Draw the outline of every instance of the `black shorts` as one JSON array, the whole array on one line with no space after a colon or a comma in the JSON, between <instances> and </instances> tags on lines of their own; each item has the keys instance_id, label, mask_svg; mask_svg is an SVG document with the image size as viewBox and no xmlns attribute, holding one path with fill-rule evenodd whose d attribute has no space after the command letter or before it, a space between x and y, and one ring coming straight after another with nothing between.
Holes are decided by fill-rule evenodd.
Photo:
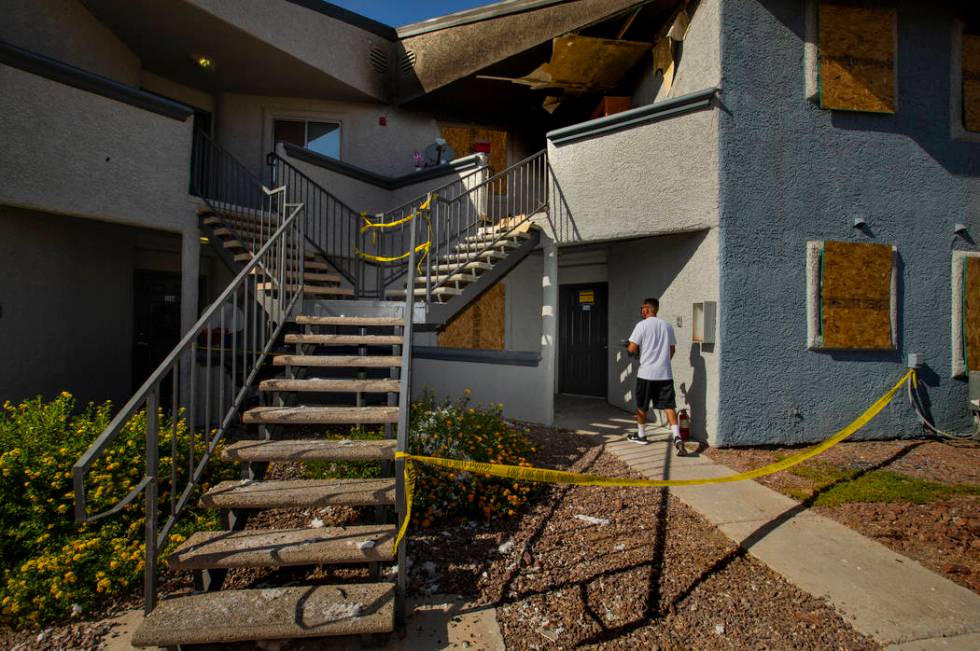
<instances>
[{"instance_id":1,"label":"black shorts","mask_svg":"<svg viewBox=\"0 0 980 651\"><path fill-rule=\"evenodd\" d=\"M638 410L646 412L652 400L654 409L676 409L676 403L675 393L673 380L647 380L637 377L636 384L636 402Z\"/></svg>"}]
</instances>

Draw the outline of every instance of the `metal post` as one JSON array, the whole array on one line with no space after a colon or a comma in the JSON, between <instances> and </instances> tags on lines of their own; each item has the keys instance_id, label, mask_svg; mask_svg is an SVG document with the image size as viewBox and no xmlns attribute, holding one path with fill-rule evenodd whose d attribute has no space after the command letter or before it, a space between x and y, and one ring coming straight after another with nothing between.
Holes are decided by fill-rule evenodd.
<instances>
[{"instance_id":1,"label":"metal post","mask_svg":"<svg viewBox=\"0 0 980 651\"><path fill-rule=\"evenodd\" d=\"M145 553L144 576L144 611L147 615L155 608L156 602L157 519L158 515L158 465L159 460L158 433L159 382L148 393L146 400L146 422L145 433L146 455L146 475L149 479L145 492Z\"/></svg>"},{"instance_id":2,"label":"metal post","mask_svg":"<svg viewBox=\"0 0 980 651\"><path fill-rule=\"evenodd\" d=\"M400 386L400 401L396 449L403 452L407 450L411 395L411 366L414 302L416 232L414 226L411 230L409 250L407 277L408 283L403 318L404 322ZM407 574L406 553L407 541L403 540L398 549L397 556L398 573L397 580L396 620L401 626L405 621L407 612L406 597ZM396 505L398 520L399 529L407 514L404 471L405 463L403 459L395 459Z\"/></svg>"}]
</instances>

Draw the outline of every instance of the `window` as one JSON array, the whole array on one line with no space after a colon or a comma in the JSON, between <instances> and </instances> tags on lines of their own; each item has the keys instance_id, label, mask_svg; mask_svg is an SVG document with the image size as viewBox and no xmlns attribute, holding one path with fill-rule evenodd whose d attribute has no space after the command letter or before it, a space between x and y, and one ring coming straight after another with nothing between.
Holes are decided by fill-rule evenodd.
<instances>
[{"instance_id":1,"label":"window","mask_svg":"<svg viewBox=\"0 0 980 651\"><path fill-rule=\"evenodd\" d=\"M894 261L896 253L894 247L884 244L857 242L811 241L807 247L807 279L808 349L866 350L890 350L895 348L897 316L897 276Z\"/></svg>"},{"instance_id":2,"label":"window","mask_svg":"<svg viewBox=\"0 0 980 651\"><path fill-rule=\"evenodd\" d=\"M821 108L886 113L894 113L896 109L896 10L848 6L820 3L818 16L819 78L819 99Z\"/></svg>"},{"instance_id":3,"label":"window","mask_svg":"<svg viewBox=\"0 0 980 651\"><path fill-rule=\"evenodd\" d=\"M340 159L340 123L300 120L284 120L276 119L273 124L274 142L285 142L302 147L331 158Z\"/></svg>"}]
</instances>

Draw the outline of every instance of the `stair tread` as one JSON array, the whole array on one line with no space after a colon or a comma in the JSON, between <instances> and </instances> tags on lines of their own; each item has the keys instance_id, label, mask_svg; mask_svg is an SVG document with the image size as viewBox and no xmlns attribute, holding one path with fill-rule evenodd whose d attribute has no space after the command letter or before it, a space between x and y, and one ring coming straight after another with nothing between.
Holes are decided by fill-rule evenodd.
<instances>
[{"instance_id":1,"label":"stair tread","mask_svg":"<svg viewBox=\"0 0 980 651\"><path fill-rule=\"evenodd\" d=\"M145 618L132 639L132 645L140 647L244 642L267 639L282 639L389 633L394 630L395 585L391 583L363 583L355 584L217 591L164 600Z\"/></svg>"},{"instance_id":2,"label":"stair tread","mask_svg":"<svg viewBox=\"0 0 980 651\"><path fill-rule=\"evenodd\" d=\"M277 355L273 357L273 366L304 366L337 367L378 368L397 367L401 365L402 358L397 356L367 355L363 356L355 355Z\"/></svg>"},{"instance_id":3,"label":"stair tread","mask_svg":"<svg viewBox=\"0 0 980 651\"><path fill-rule=\"evenodd\" d=\"M493 268L493 265L482 261L471 261L466 263L461 267L459 263L447 264L437 264L432 267L432 271L435 273L445 272L445 273L457 271L467 271L476 269L485 271Z\"/></svg>"},{"instance_id":4,"label":"stair tread","mask_svg":"<svg viewBox=\"0 0 980 651\"><path fill-rule=\"evenodd\" d=\"M349 379L315 378L296 379L280 378L275 378L262 381L259 386L260 391L303 392L353 392L376 393L397 393L400 389L400 382L396 379Z\"/></svg>"},{"instance_id":5,"label":"stair tread","mask_svg":"<svg viewBox=\"0 0 980 651\"><path fill-rule=\"evenodd\" d=\"M471 273L460 272L451 275L447 274L434 274L430 276L432 284L443 282L466 282L464 283L475 282L479 277ZM423 285L427 282L425 275L416 277L416 284Z\"/></svg>"},{"instance_id":6,"label":"stair tread","mask_svg":"<svg viewBox=\"0 0 980 651\"><path fill-rule=\"evenodd\" d=\"M362 526L230 531L203 531L194 533L168 557L168 569L179 570L255 567L272 567L350 563L383 562L392 560L392 545L396 529L395 525L360 525Z\"/></svg>"},{"instance_id":7,"label":"stair tread","mask_svg":"<svg viewBox=\"0 0 980 651\"><path fill-rule=\"evenodd\" d=\"M438 287L432 289L431 292L434 295L460 295L464 290L451 287ZM391 290L386 290L385 296L402 297L405 295L405 289L393 289ZM426 288L422 287L414 289L414 296L426 296Z\"/></svg>"},{"instance_id":8,"label":"stair tread","mask_svg":"<svg viewBox=\"0 0 980 651\"><path fill-rule=\"evenodd\" d=\"M404 326L404 321L402 318L388 317L369 317L347 316L322 316L300 315L295 318L296 323L302 325L338 325L361 326L384 326L399 327Z\"/></svg>"},{"instance_id":9,"label":"stair tread","mask_svg":"<svg viewBox=\"0 0 980 651\"><path fill-rule=\"evenodd\" d=\"M440 262L445 261L453 261L457 262L466 261L478 261L488 257L491 258L501 258L506 257L507 254L496 249L491 249L478 254L472 253L463 253L449 254L439 257Z\"/></svg>"},{"instance_id":10,"label":"stair tread","mask_svg":"<svg viewBox=\"0 0 980 651\"><path fill-rule=\"evenodd\" d=\"M460 251L480 251L487 247L492 243L492 249L511 248L518 248L522 243L509 240L500 240L499 242L493 243L489 241L485 243L481 242L472 242L460 243L455 246L453 250Z\"/></svg>"},{"instance_id":11,"label":"stair tread","mask_svg":"<svg viewBox=\"0 0 980 651\"><path fill-rule=\"evenodd\" d=\"M310 285L303 283L303 294L350 296L354 296L354 290L350 288L335 286L324 286ZM273 291L278 289L278 283L260 282L255 285L257 291ZM300 286L293 283L287 283L285 287L287 291L296 292Z\"/></svg>"},{"instance_id":12,"label":"stair tread","mask_svg":"<svg viewBox=\"0 0 980 651\"><path fill-rule=\"evenodd\" d=\"M336 461L380 461L393 459L396 443L393 439L371 440L331 439L290 439L288 440L262 440L240 441L226 447L221 454L224 459L252 462L263 461L292 461L313 460Z\"/></svg>"},{"instance_id":13,"label":"stair tread","mask_svg":"<svg viewBox=\"0 0 980 651\"><path fill-rule=\"evenodd\" d=\"M501 229L501 231L482 233L465 237L463 241L468 242L490 243L498 238L502 238L502 241L508 239L527 239L531 236L527 233L517 232L507 234L506 230Z\"/></svg>"},{"instance_id":14,"label":"stair tread","mask_svg":"<svg viewBox=\"0 0 980 651\"><path fill-rule=\"evenodd\" d=\"M326 334L286 334L284 343L301 343L327 345L357 345L361 344L372 345L399 345L403 343L403 337L396 335L348 335Z\"/></svg>"},{"instance_id":15,"label":"stair tread","mask_svg":"<svg viewBox=\"0 0 980 651\"><path fill-rule=\"evenodd\" d=\"M304 281L309 282L313 281L317 282L334 283L342 282L342 278L339 274L327 273L309 272L304 269L303 276ZM287 270L286 275L290 280L299 275L294 270ZM261 270L257 269L253 269L251 273L254 275L261 275Z\"/></svg>"},{"instance_id":16,"label":"stair tread","mask_svg":"<svg viewBox=\"0 0 980 651\"><path fill-rule=\"evenodd\" d=\"M243 412L243 422L247 424L261 423L284 424L328 424L333 423L346 424L397 423L399 407L394 406L351 407L347 406L291 406L289 407L254 407Z\"/></svg>"},{"instance_id":17,"label":"stair tread","mask_svg":"<svg viewBox=\"0 0 980 651\"><path fill-rule=\"evenodd\" d=\"M395 497L395 480L391 478L378 479L311 479L253 481L223 481L200 497L200 505L204 508L222 508L226 509L305 508L331 506L360 506L393 505Z\"/></svg>"}]
</instances>

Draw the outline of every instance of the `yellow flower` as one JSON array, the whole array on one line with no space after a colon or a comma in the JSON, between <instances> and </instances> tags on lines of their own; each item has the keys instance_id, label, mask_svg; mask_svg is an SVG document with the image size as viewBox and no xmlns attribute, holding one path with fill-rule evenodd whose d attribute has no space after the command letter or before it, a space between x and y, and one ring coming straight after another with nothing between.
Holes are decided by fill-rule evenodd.
<instances>
[{"instance_id":1,"label":"yellow flower","mask_svg":"<svg viewBox=\"0 0 980 651\"><path fill-rule=\"evenodd\" d=\"M71 393L67 391L62 391L60 395L64 398L69 399L73 396Z\"/></svg>"}]
</instances>

